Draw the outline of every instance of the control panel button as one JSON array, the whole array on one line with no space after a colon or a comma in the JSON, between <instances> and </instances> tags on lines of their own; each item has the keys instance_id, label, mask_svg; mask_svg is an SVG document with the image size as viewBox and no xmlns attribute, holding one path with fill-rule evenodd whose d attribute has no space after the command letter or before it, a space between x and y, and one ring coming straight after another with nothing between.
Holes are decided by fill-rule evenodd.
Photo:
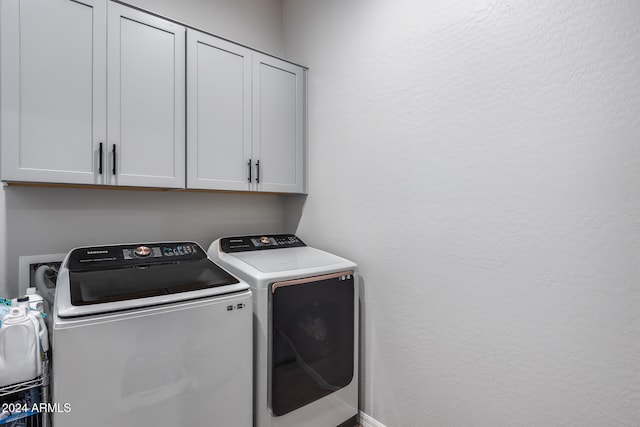
<instances>
[{"instance_id":1,"label":"control panel button","mask_svg":"<svg viewBox=\"0 0 640 427\"><path fill-rule=\"evenodd\" d=\"M250 236L239 236L224 238L220 239L220 250L226 253L243 252L247 251L266 250L302 247L306 246L301 240L294 235L284 234L279 235L263 236L258 235Z\"/></svg>"},{"instance_id":2,"label":"control panel button","mask_svg":"<svg viewBox=\"0 0 640 427\"><path fill-rule=\"evenodd\" d=\"M151 254L151 250L149 247L145 246L138 246L135 250L135 254L140 257L147 257Z\"/></svg>"}]
</instances>

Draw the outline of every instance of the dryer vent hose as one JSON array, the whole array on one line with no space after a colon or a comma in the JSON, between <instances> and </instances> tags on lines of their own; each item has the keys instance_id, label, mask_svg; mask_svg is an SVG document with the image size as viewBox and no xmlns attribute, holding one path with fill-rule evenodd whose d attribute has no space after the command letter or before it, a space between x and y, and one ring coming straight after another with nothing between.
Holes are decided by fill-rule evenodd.
<instances>
[{"instance_id":1,"label":"dryer vent hose","mask_svg":"<svg viewBox=\"0 0 640 427\"><path fill-rule=\"evenodd\" d=\"M35 275L35 285L38 292L43 298L47 302L51 305L53 304L55 295L55 285L56 287L55 279L57 276L57 271L47 265L42 265L36 270Z\"/></svg>"}]
</instances>

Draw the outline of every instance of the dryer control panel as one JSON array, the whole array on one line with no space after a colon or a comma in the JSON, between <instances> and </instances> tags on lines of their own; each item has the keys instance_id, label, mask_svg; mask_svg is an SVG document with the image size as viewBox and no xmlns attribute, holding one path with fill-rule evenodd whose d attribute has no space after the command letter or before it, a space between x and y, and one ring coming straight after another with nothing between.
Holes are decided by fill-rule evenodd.
<instances>
[{"instance_id":1,"label":"dryer control panel","mask_svg":"<svg viewBox=\"0 0 640 427\"><path fill-rule=\"evenodd\" d=\"M306 244L296 236L291 234L279 234L275 235L264 235L228 237L220 239L220 247L221 251L227 253L251 251L261 250L289 248L306 246Z\"/></svg>"}]
</instances>

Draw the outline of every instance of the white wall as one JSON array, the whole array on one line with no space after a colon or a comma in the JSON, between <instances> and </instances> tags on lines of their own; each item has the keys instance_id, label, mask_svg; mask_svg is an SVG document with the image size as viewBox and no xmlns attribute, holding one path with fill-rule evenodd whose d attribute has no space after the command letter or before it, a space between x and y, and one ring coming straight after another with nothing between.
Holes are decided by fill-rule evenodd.
<instances>
[{"instance_id":1,"label":"white wall","mask_svg":"<svg viewBox=\"0 0 640 427\"><path fill-rule=\"evenodd\" d=\"M302 211L297 232L306 242L338 253L360 263L364 293L364 380L361 391L362 409L387 426L638 426L640 415L640 123L640 3L632 1L524 1L484 0L444 2L432 0L283 0L286 56L309 67L310 194L305 203L291 203L290 209ZM290 211L287 217L295 222L300 214Z\"/></svg>"},{"instance_id":2,"label":"white wall","mask_svg":"<svg viewBox=\"0 0 640 427\"><path fill-rule=\"evenodd\" d=\"M248 195L236 194L77 189L6 187L0 187L0 297L15 297L18 292L18 256L66 252L76 246L111 243L168 240L194 240L206 247L216 238L225 235L273 232L282 232L285 212L282 197L273 195ZM283 51L281 1L277 0L132 0L132 4L273 54L279 54Z\"/></svg>"}]
</instances>

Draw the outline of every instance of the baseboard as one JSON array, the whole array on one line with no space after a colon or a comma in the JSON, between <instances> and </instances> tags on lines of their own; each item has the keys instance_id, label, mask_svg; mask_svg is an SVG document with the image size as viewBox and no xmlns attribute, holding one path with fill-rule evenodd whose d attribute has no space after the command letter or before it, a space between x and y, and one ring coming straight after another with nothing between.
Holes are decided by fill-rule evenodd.
<instances>
[{"instance_id":1,"label":"baseboard","mask_svg":"<svg viewBox=\"0 0 640 427\"><path fill-rule=\"evenodd\" d=\"M372 417L363 412L359 412L359 421L362 427L385 427L383 424L376 420Z\"/></svg>"}]
</instances>

